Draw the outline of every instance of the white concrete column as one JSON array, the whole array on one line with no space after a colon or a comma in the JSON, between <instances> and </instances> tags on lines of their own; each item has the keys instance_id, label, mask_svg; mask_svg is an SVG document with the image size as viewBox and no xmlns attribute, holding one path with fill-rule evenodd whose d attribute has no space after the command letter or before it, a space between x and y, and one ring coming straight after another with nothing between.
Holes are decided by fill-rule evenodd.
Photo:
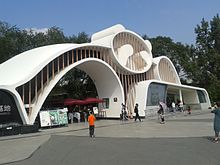
<instances>
[{"instance_id":1,"label":"white concrete column","mask_svg":"<svg viewBox=\"0 0 220 165\"><path fill-rule=\"evenodd\" d=\"M183 103L182 96L182 92L180 88L179 91L179 97L181 102Z\"/></svg>"},{"instance_id":2,"label":"white concrete column","mask_svg":"<svg viewBox=\"0 0 220 165\"><path fill-rule=\"evenodd\" d=\"M182 95L182 91L183 90L179 89L179 93L180 103L180 107L181 111L184 111L183 99Z\"/></svg>"}]
</instances>

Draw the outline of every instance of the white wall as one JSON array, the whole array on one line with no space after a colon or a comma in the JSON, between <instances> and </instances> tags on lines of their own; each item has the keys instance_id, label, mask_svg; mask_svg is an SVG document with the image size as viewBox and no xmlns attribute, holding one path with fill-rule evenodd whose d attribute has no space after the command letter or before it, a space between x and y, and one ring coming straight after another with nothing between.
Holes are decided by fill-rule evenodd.
<instances>
[{"instance_id":1,"label":"white wall","mask_svg":"<svg viewBox=\"0 0 220 165\"><path fill-rule=\"evenodd\" d=\"M148 85L146 81L142 81L144 82L139 82L136 86L136 96L135 103L138 103L139 105L139 115L141 116L145 116L146 103L147 95L147 85Z\"/></svg>"},{"instance_id":2,"label":"white wall","mask_svg":"<svg viewBox=\"0 0 220 165\"><path fill-rule=\"evenodd\" d=\"M182 91L182 93L183 97L185 105L186 104L198 104L199 102L197 92L196 90L191 90L193 91L186 91L188 92Z\"/></svg>"},{"instance_id":3,"label":"white wall","mask_svg":"<svg viewBox=\"0 0 220 165\"><path fill-rule=\"evenodd\" d=\"M122 86L118 77L113 69L106 63L100 60L98 61L88 61L76 67L80 69L87 73L92 79L96 87L98 94L99 98L109 98L109 109L106 109L106 117L111 118L119 117L120 116L121 108L121 103L124 103L124 94ZM117 102L114 102L114 98L117 98Z\"/></svg>"}]
</instances>

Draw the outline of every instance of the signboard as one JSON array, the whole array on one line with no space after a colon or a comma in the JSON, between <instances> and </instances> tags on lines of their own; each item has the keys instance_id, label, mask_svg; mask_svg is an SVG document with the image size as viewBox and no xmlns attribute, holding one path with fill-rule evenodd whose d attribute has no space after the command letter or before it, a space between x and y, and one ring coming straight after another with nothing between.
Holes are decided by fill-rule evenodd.
<instances>
[{"instance_id":1,"label":"signboard","mask_svg":"<svg viewBox=\"0 0 220 165\"><path fill-rule=\"evenodd\" d=\"M54 126L59 125L59 115L57 110L50 110L49 113L51 122L51 126Z\"/></svg>"},{"instance_id":2,"label":"signboard","mask_svg":"<svg viewBox=\"0 0 220 165\"><path fill-rule=\"evenodd\" d=\"M22 121L20 115L18 111L17 106L13 97L9 92L2 90L0 90L0 125L3 124L5 125L13 123L16 124L22 124Z\"/></svg>"},{"instance_id":3,"label":"signboard","mask_svg":"<svg viewBox=\"0 0 220 165\"><path fill-rule=\"evenodd\" d=\"M39 116L40 114L40 121L41 127L44 127L51 126L51 122L49 112L47 111L40 111Z\"/></svg>"},{"instance_id":4,"label":"signboard","mask_svg":"<svg viewBox=\"0 0 220 165\"><path fill-rule=\"evenodd\" d=\"M11 106L6 104L4 105L0 105L0 115L10 115L11 113Z\"/></svg>"},{"instance_id":5,"label":"signboard","mask_svg":"<svg viewBox=\"0 0 220 165\"><path fill-rule=\"evenodd\" d=\"M68 124L68 122L67 111L65 109L61 109L57 111L58 113L58 119L59 125L64 125Z\"/></svg>"},{"instance_id":6,"label":"signboard","mask_svg":"<svg viewBox=\"0 0 220 165\"><path fill-rule=\"evenodd\" d=\"M40 111L39 116L40 114L40 121L41 127L55 126L62 125L66 125L68 124L67 109L63 108L65 109L50 110L44 111Z\"/></svg>"},{"instance_id":7,"label":"signboard","mask_svg":"<svg viewBox=\"0 0 220 165\"><path fill-rule=\"evenodd\" d=\"M94 114L98 114L98 107L93 107L93 110Z\"/></svg>"}]
</instances>

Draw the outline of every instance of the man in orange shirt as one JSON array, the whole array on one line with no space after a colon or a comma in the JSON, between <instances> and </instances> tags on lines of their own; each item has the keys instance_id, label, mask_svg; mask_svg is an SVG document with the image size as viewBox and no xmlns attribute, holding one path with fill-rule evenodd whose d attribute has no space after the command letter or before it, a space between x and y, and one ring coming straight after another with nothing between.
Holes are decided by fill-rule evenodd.
<instances>
[{"instance_id":1,"label":"man in orange shirt","mask_svg":"<svg viewBox=\"0 0 220 165\"><path fill-rule=\"evenodd\" d=\"M89 126L89 131L90 137L94 137L95 121L97 119L95 117L92 113L91 111L90 114L88 118Z\"/></svg>"}]
</instances>

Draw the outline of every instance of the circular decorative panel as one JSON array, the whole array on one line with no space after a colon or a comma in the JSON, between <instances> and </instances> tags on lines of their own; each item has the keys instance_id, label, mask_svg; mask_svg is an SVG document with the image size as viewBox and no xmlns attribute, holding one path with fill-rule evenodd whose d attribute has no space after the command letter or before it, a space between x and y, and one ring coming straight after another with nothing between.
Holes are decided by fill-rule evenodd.
<instances>
[{"instance_id":1,"label":"circular decorative panel","mask_svg":"<svg viewBox=\"0 0 220 165\"><path fill-rule=\"evenodd\" d=\"M131 72L138 72L136 73L146 72L151 67L152 63L152 57L151 48L147 45L145 41L137 35L135 33L126 31L127 32L121 32L115 35L113 39L113 45L112 49L115 56L120 65L124 67L127 70Z\"/></svg>"}]
</instances>

